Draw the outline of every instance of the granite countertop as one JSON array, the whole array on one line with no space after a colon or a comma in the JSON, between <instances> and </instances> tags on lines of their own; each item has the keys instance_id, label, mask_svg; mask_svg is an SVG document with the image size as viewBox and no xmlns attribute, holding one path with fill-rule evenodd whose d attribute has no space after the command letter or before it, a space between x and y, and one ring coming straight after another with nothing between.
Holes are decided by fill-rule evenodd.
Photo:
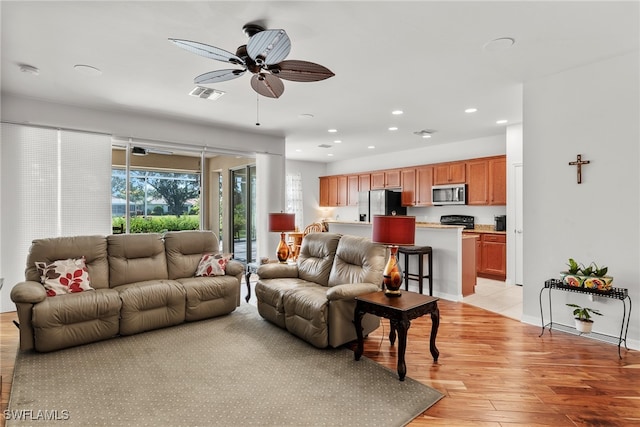
<instances>
[{"instance_id":1,"label":"granite countertop","mask_svg":"<svg viewBox=\"0 0 640 427\"><path fill-rule=\"evenodd\" d=\"M476 224L474 229L463 229L463 233L471 233L478 234L483 233L502 234L506 234L506 231L495 231L494 225L480 224ZM445 225L435 222L416 222L416 228L460 228L463 226L449 225ZM371 225L371 222L334 220L331 220L326 222L330 223L329 224L333 223L355 225Z\"/></svg>"}]
</instances>

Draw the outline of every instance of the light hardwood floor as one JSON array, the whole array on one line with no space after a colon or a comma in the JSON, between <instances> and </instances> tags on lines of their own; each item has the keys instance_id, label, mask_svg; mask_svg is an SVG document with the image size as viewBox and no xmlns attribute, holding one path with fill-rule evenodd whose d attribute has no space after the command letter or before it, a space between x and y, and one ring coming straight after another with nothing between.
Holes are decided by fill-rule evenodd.
<instances>
[{"instance_id":1,"label":"light hardwood floor","mask_svg":"<svg viewBox=\"0 0 640 427\"><path fill-rule=\"evenodd\" d=\"M622 350L622 359L618 359L617 346L559 332L539 336L541 329L469 304L440 300L439 304L441 319L437 340L440 356L438 363L434 363L428 351L431 322L428 316L414 320L409 330L406 358L408 376L441 391L445 397L411 422L411 426L432 425L457 426L640 426L640 352ZM18 331L12 323L16 313L0 314L0 346L2 385L2 410L6 409L11 387L11 380L18 341ZM385 319L382 327L372 333L365 342L364 355L395 371L397 346L390 346L387 338L389 326ZM249 303L256 303L254 294Z\"/></svg>"}]
</instances>

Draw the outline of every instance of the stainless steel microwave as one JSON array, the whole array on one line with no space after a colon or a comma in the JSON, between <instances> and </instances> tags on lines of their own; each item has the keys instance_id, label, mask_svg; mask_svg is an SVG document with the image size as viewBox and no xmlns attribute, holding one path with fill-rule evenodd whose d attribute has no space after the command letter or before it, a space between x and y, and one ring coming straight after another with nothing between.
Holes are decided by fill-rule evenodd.
<instances>
[{"instance_id":1,"label":"stainless steel microwave","mask_svg":"<svg viewBox=\"0 0 640 427\"><path fill-rule=\"evenodd\" d=\"M432 201L433 205L462 205L466 204L466 184L452 184L448 185L440 185L432 186Z\"/></svg>"}]
</instances>

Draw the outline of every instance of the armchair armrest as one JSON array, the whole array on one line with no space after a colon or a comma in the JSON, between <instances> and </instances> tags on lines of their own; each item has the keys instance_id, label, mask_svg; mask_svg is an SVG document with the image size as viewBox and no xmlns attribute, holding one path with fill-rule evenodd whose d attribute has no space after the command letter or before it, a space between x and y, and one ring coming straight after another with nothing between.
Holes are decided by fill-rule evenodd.
<instances>
[{"instance_id":1,"label":"armchair armrest","mask_svg":"<svg viewBox=\"0 0 640 427\"><path fill-rule=\"evenodd\" d=\"M352 299L359 295L378 291L379 287L377 285L370 283L357 283L353 284L345 284L334 286L328 289L326 296L329 301Z\"/></svg>"},{"instance_id":2,"label":"armchair armrest","mask_svg":"<svg viewBox=\"0 0 640 427\"><path fill-rule=\"evenodd\" d=\"M298 278L298 268L296 264L289 264L271 263L260 265L257 271L258 276L262 279L287 278Z\"/></svg>"},{"instance_id":3,"label":"armchair armrest","mask_svg":"<svg viewBox=\"0 0 640 427\"><path fill-rule=\"evenodd\" d=\"M31 281L27 281L19 283L13 287L10 294L11 300L15 303L28 303L35 304L44 301L46 297L46 290L39 282Z\"/></svg>"},{"instance_id":4,"label":"armchair armrest","mask_svg":"<svg viewBox=\"0 0 640 427\"><path fill-rule=\"evenodd\" d=\"M227 275L236 276L240 274L244 273L244 266L241 262L234 260L229 260L226 265L225 270L225 274Z\"/></svg>"}]
</instances>

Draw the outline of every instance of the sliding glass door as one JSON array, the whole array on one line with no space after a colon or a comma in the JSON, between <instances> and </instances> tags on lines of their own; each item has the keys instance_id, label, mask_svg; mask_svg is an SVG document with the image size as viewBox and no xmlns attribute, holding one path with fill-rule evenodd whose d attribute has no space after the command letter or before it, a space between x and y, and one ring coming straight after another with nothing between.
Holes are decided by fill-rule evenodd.
<instances>
[{"instance_id":1,"label":"sliding glass door","mask_svg":"<svg viewBox=\"0 0 640 427\"><path fill-rule=\"evenodd\" d=\"M231 173L232 197L230 198L231 206L231 216L230 214L231 225L230 229L233 231L232 246L232 251L234 254L234 259L247 263L255 261L257 257L256 232L256 207L255 203L256 199L256 169L255 165L252 165L232 170Z\"/></svg>"}]
</instances>

